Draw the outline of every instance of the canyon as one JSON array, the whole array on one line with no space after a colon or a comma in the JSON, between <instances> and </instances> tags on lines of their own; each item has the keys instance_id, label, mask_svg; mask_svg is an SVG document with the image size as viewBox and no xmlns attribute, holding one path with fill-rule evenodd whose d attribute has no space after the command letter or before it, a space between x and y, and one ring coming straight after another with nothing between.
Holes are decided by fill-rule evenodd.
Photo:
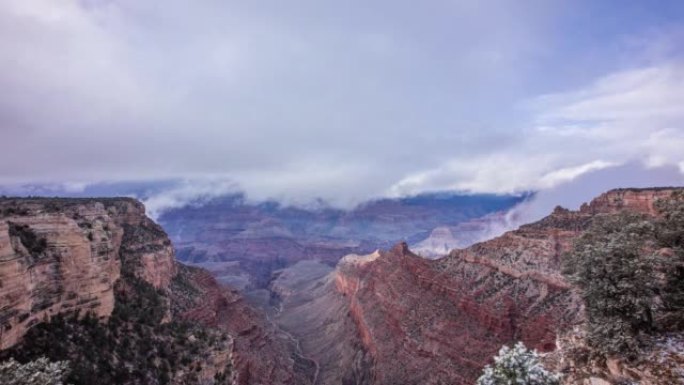
<instances>
[{"instance_id":1,"label":"canyon","mask_svg":"<svg viewBox=\"0 0 684 385\"><path fill-rule=\"evenodd\" d=\"M333 208L321 203L312 207L289 206L273 201L251 203L240 193L167 210L159 216L158 221L168 233L177 250L177 256L180 261L209 269L220 282L245 291L266 289L274 271L290 266L302 260L317 260L332 267L344 256L351 253L369 253L377 249L390 249L396 242L405 241L411 244L419 244L420 252L431 257L446 253L445 248L461 247L487 236L490 223L499 222L497 216L519 203L530 198L531 194L511 195L437 193L401 198L389 198L367 201L349 210ZM435 241L440 228L447 236Z\"/></svg>"},{"instance_id":2,"label":"canyon","mask_svg":"<svg viewBox=\"0 0 684 385\"><path fill-rule=\"evenodd\" d=\"M655 216L654 202L659 199L669 197L674 189L611 190L574 211L558 207L547 217L490 240L450 252L447 256L432 261L413 254L406 243L400 243L388 251L379 251L365 256L351 255L342 259L333 271L307 265L283 270L271 285L281 301L275 321L302 341L303 352L319 360L321 384L473 384L481 372L502 345L520 341L542 352L554 352L559 336L582 323L582 303L577 293L561 274L561 262L575 240L598 215L612 215L624 210Z\"/></svg>"},{"instance_id":3,"label":"canyon","mask_svg":"<svg viewBox=\"0 0 684 385\"><path fill-rule=\"evenodd\" d=\"M23 345L33 342L21 338L43 323L69 315L94 317L105 325L116 312L117 306L127 306L141 296L140 288L149 285L150 289L141 292L160 305L161 319L155 330L172 321L188 322L227 334L229 343L206 351L202 362L198 363L202 381L211 381L228 366L231 370L230 384L310 384L310 363L300 358L292 342L284 337L256 311L246 304L237 292L223 288L205 271L177 263L171 242L162 228L145 215L145 208L139 201L126 198L98 199L0 198L0 322L0 350L20 355ZM140 309L145 318L157 310L153 307ZM173 383L187 383L181 372ZM157 383L149 378L144 383Z\"/></svg>"},{"instance_id":4,"label":"canyon","mask_svg":"<svg viewBox=\"0 0 684 385\"><path fill-rule=\"evenodd\" d=\"M211 271L176 261L174 245L163 228L147 217L142 203L126 198L76 199L38 198L0 198L0 343L3 356L30 357L37 329L66 315L95 317L101 325L111 325L142 293L154 300L149 312L161 312L149 330L164 330L164 326L184 322L200 328L173 343L193 343L198 335L225 335L190 349L200 350L172 373L170 383L293 384L439 384L472 385L501 346L519 341L550 356L566 353L570 333L585 322L579 293L561 273L561 264L577 238L588 229L595 218L629 211L651 217L657 215L655 202L683 189L612 189L574 211L558 207L545 218L465 248L456 248L440 258L428 258L413 251L410 242L400 241L385 249L369 241L364 249L359 244L341 248L340 238L310 254L297 255L309 246L285 247L282 257L269 251L302 239L292 236L291 227L249 211L232 222L211 222L236 216L233 208L203 220L197 208L190 209L193 241L177 247L193 249L185 255L220 260L228 251L241 246L242 259L255 249L258 261L283 259L267 268L269 276L256 286L266 294L249 298L245 292L216 279L226 272L222 269ZM480 231L483 215L428 229L436 222L427 219L418 239L444 240L456 229ZM223 231L238 224L258 223L258 237L246 237L250 230L228 231L230 238L222 251L213 248ZM683 352L673 350L664 362L676 369ZM321 221L300 219L300 229L318 225ZM681 335L662 344L669 349L681 343ZM563 355L552 364L563 370L567 357ZM347 255L318 258L332 249ZM137 383L158 383L149 376ZM176 212L176 227L182 222L180 212ZM178 238L181 228L170 226ZM200 236L205 229L210 229L205 239ZM161 342L171 338L162 333ZM484 213L490 218L502 214ZM290 230L290 238L280 236ZM250 286L258 281L250 276ZM372 214L363 221L373 222Z\"/></svg>"}]
</instances>

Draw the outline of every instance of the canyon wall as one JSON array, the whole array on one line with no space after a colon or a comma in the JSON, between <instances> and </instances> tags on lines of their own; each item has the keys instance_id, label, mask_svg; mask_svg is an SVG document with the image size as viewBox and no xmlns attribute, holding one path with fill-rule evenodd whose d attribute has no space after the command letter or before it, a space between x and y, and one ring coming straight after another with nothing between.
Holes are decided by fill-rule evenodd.
<instances>
[{"instance_id":1,"label":"canyon wall","mask_svg":"<svg viewBox=\"0 0 684 385\"><path fill-rule=\"evenodd\" d=\"M232 365L232 384L472 384L501 345L520 340L541 351L554 351L559 333L581 322L581 302L559 270L565 253L596 216L628 210L654 216L654 201L671 194L673 189L611 190L575 211L558 208L546 218L433 261L413 254L406 243L364 256L352 255L342 258L334 270L321 262L301 261L280 273L269 285L280 300L280 307L268 315L249 306L238 292L220 286L207 271L175 263L173 248L164 230L144 215L144 207L133 199L0 199L0 351L17 344L28 330L60 313L91 312L105 321L138 279L155 288L147 295L162 295L167 313L163 321L183 320L226 332L230 337L229 351L214 350L201 369L206 378L213 377L221 366Z\"/></svg>"},{"instance_id":2,"label":"canyon wall","mask_svg":"<svg viewBox=\"0 0 684 385\"><path fill-rule=\"evenodd\" d=\"M233 337L233 372L235 385L262 385L279 384L288 385L311 384L315 373L314 365L301 355L293 341L283 334L261 313L249 306L238 292L219 286L214 278L205 270L193 267L181 266L178 279L172 283L172 300L179 305L176 310L176 316L194 322L198 322L227 332ZM195 293L190 297L179 294L187 290L188 284ZM184 283L177 288L179 281Z\"/></svg>"},{"instance_id":3,"label":"canyon wall","mask_svg":"<svg viewBox=\"0 0 684 385\"><path fill-rule=\"evenodd\" d=\"M435 228L441 226L454 226L496 212L504 211L527 198L527 196L461 195L444 193L368 201L350 210L335 209L322 204L317 207L292 207L273 202L251 203L242 195L227 196L203 203L168 210L159 217L159 221L169 233L178 251L179 260L209 269L217 279L241 290L262 289L268 285L273 272L304 260L320 260L334 267L342 256L352 253L368 253L379 248L387 249L397 242L403 240L413 243L426 239ZM460 226L458 236L449 238L448 243L462 245L476 237L482 230L475 226L468 235Z\"/></svg>"},{"instance_id":4,"label":"canyon wall","mask_svg":"<svg viewBox=\"0 0 684 385\"><path fill-rule=\"evenodd\" d=\"M114 284L120 276L122 260L140 259L139 267L133 272L159 289L167 286L176 270L171 243L164 237L149 240L142 236L146 227L162 233L161 229L145 216L143 205L133 199L101 200L20 199L16 200L2 199L0 203L0 312L0 348L6 348L16 343L30 327L54 314L70 311L92 312L100 317L107 318L114 308Z\"/></svg>"},{"instance_id":5,"label":"canyon wall","mask_svg":"<svg viewBox=\"0 0 684 385\"><path fill-rule=\"evenodd\" d=\"M276 279L273 290L281 295L283 309L276 321L301 339L304 351L319 362L321 384L353 383L358 384L441 384L472 385L501 346L520 341L543 352L554 351L559 333L582 322L581 301L560 272L562 260L574 241L590 224L597 215L610 215L625 210L654 216L654 201L671 195L674 189L626 189L606 192L576 212L558 207L544 219L467 248L453 251L446 257L435 260L424 259L411 252L405 242L389 250L365 257L352 256L342 259L335 270L299 292ZM359 356L365 363L365 375L353 377L351 371L341 372L332 363L343 362L348 369ZM311 330L302 330L296 323L305 319ZM350 330L354 332L343 337L339 330ZM316 345L328 346L324 353L317 349ZM351 377L356 381L343 382Z\"/></svg>"},{"instance_id":6,"label":"canyon wall","mask_svg":"<svg viewBox=\"0 0 684 385\"><path fill-rule=\"evenodd\" d=\"M309 384L314 374L311 363L300 358L293 342L281 335L265 316L247 305L237 292L220 286L208 272L176 263L172 243L162 228L146 216L144 206L136 200L124 198L99 199L1 198L0 203L0 350L14 354L10 348L21 345L23 337L33 326L48 322L56 315L92 313L104 324L117 305L131 306L125 301L151 300L167 312L161 322L187 322L228 333L230 340L227 351L222 347L204 352L199 375L209 383L214 383L214 376L228 366L232 367L231 384ZM138 280L150 285L153 289L140 291ZM185 373L173 378L183 383ZM153 338L169 338L164 335Z\"/></svg>"}]
</instances>

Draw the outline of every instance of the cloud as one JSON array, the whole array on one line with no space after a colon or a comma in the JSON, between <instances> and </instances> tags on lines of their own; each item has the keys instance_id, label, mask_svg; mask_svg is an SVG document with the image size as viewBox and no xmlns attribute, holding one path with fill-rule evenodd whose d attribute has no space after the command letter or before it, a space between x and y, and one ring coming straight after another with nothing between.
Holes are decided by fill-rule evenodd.
<instances>
[{"instance_id":1,"label":"cloud","mask_svg":"<svg viewBox=\"0 0 684 385\"><path fill-rule=\"evenodd\" d=\"M149 196L142 199L146 209L146 214L156 221L164 211L171 209L183 207L192 204L201 204L215 198L231 194L239 194L240 190L234 183L221 180L214 180L209 179L205 180L179 181L170 187L153 193Z\"/></svg>"},{"instance_id":2,"label":"cloud","mask_svg":"<svg viewBox=\"0 0 684 385\"><path fill-rule=\"evenodd\" d=\"M252 194L334 197L342 191L357 196L377 195L409 169L427 163L430 151L445 152L447 139L464 144L483 143L493 135L466 130L454 135L453 127L476 118L460 101L470 100L493 75L502 86L515 79L506 69L537 41L532 22L545 16L543 5L523 16L516 5L487 0L477 7L465 4L434 4L417 9L412 2L382 2L374 5L298 2L285 6L273 0L259 6L235 2L180 2L10 0L0 11L0 127L5 145L0 153L0 183L162 179L167 178L224 178L238 182ZM494 21L502 30L484 26ZM455 84L464 91L453 94Z\"/></svg>"},{"instance_id":3,"label":"cloud","mask_svg":"<svg viewBox=\"0 0 684 385\"><path fill-rule=\"evenodd\" d=\"M582 173L574 178L567 180L552 187L540 190L529 198L509 210L503 215L496 215L487 217L479 224L483 227L476 233L469 235L469 241L474 243L484 241L495 237L526 224L539 220L549 215L557 205L577 211L583 203L587 203L606 191L617 188L643 188L657 186L663 186L684 185L684 174L675 166L670 165L652 168L637 162L631 162L623 165L600 167Z\"/></svg>"},{"instance_id":4,"label":"cloud","mask_svg":"<svg viewBox=\"0 0 684 385\"><path fill-rule=\"evenodd\" d=\"M540 96L524 103L525 108L533 112L528 128L521 131L523 138L515 147L492 153L487 152L474 156L455 158L436 168L408 175L388 189L394 195L413 193L425 189L451 189L475 192L506 192L549 189L570 181L590 172L636 161L651 168L672 165L681 165L684 160L684 110L684 62L670 62L658 66L622 71L602 77L589 85L573 91Z\"/></svg>"},{"instance_id":5,"label":"cloud","mask_svg":"<svg viewBox=\"0 0 684 385\"><path fill-rule=\"evenodd\" d=\"M550 188L599 169L636 160L652 167L684 163L682 156L682 73L680 28L658 26L678 24L679 1L666 8L615 5L615 12L594 12L597 2L579 1L572 4L542 0L415 3L411 1L337 2L298 0L290 2L183 1L85 0L7 0L0 13L0 184L69 183L74 190L97 181L197 180L200 185L227 191L236 186L255 199L273 198L298 203L320 197L343 207L371 197L448 189L476 192L505 192ZM151 202L152 207L174 205L194 194L206 194L208 189L190 186ZM576 24L588 24L587 31L576 31ZM616 60L616 49L629 60ZM625 22L610 24L615 17Z\"/></svg>"},{"instance_id":6,"label":"cloud","mask_svg":"<svg viewBox=\"0 0 684 385\"><path fill-rule=\"evenodd\" d=\"M596 160L588 163L577 166L558 169L544 175L540 178L539 185L539 189L542 189L555 187L563 183L571 181L582 175L590 172L607 168L616 164L600 160Z\"/></svg>"}]
</instances>

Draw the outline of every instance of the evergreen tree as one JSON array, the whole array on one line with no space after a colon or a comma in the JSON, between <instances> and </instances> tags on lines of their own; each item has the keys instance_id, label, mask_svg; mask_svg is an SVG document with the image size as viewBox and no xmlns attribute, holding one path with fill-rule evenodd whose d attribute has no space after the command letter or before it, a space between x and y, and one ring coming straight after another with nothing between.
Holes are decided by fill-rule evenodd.
<instances>
[{"instance_id":1,"label":"evergreen tree","mask_svg":"<svg viewBox=\"0 0 684 385\"><path fill-rule=\"evenodd\" d=\"M662 267L662 271L665 278L665 283L659 292L663 303L663 310L667 318L674 321L673 326L678 330L684 329L684 193L676 192L668 199L657 201L656 206L662 216L661 220L657 222L656 233L658 247L670 249L670 252L660 258Z\"/></svg>"},{"instance_id":2,"label":"evergreen tree","mask_svg":"<svg viewBox=\"0 0 684 385\"><path fill-rule=\"evenodd\" d=\"M655 226L644 217L636 214L623 213L618 215L603 216L595 219L591 227L575 244L573 253L567 258L564 271L580 289L585 305L588 322L589 344L600 352L610 355L620 355L630 358L634 358L639 349L639 337L641 333L651 331L654 325L653 313L656 284L655 264L653 256L647 251L653 248Z\"/></svg>"}]
</instances>

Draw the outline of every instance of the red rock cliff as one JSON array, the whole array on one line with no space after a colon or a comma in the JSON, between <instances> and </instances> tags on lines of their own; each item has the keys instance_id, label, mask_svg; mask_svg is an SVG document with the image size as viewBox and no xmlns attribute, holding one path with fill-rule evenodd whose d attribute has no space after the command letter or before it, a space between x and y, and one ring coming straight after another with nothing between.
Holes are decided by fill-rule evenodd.
<instances>
[{"instance_id":1,"label":"red rock cliff","mask_svg":"<svg viewBox=\"0 0 684 385\"><path fill-rule=\"evenodd\" d=\"M304 385L311 384L312 368L297 367L308 363L300 362L289 341L281 337L273 325L260 313L247 304L239 293L219 286L215 279L206 270L182 266L180 273L200 294L192 303L185 304L179 316L182 318L227 331L233 338L232 358L234 370L234 385Z\"/></svg>"},{"instance_id":2,"label":"red rock cliff","mask_svg":"<svg viewBox=\"0 0 684 385\"><path fill-rule=\"evenodd\" d=\"M364 349L373 356L372 380L365 382L376 384L472 384L501 345L520 340L533 347L543 351L553 350L559 332L580 321L581 303L559 271L563 255L597 214L609 214L624 210L655 215L654 204L657 199L671 194L674 189L611 190L576 211L558 208L546 218L491 240L460 250L454 250L447 257L433 261L417 257L403 243L367 263L341 262L336 272L336 289L348 299L348 307Z\"/></svg>"},{"instance_id":3,"label":"red rock cliff","mask_svg":"<svg viewBox=\"0 0 684 385\"><path fill-rule=\"evenodd\" d=\"M30 327L56 314L80 310L82 314L92 312L104 319L110 316L115 304L115 290L126 292L129 288L115 284L123 274L132 274L157 288L170 305L168 317L192 321L228 332L232 338L232 351L229 356L222 352L211 359L216 365L205 369L201 376L211 379L215 373L212 369L222 370L230 359L235 371L234 378L236 384L308 384L312 375L305 370L296 370L297 361L288 342L279 337L265 317L247 305L238 293L220 286L206 271L181 265L176 262L171 242L162 228L146 216L144 206L136 200L124 198L102 199L65 199L38 198L34 199L0 199L0 351L17 343Z\"/></svg>"},{"instance_id":4,"label":"red rock cliff","mask_svg":"<svg viewBox=\"0 0 684 385\"><path fill-rule=\"evenodd\" d=\"M122 258L140 257L141 263L134 273L159 288L166 287L175 273L174 257L170 243L165 236L153 240L138 238L126 231L140 226L153 228L163 234L154 223L145 216L143 204L131 199L78 200L44 199L2 199L0 206L0 348L6 348L17 342L29 327L56 313L76 310L91 311L101 317L110 316L114 305L113 287L121 272Z\"/></svg>"}]
</instances>

